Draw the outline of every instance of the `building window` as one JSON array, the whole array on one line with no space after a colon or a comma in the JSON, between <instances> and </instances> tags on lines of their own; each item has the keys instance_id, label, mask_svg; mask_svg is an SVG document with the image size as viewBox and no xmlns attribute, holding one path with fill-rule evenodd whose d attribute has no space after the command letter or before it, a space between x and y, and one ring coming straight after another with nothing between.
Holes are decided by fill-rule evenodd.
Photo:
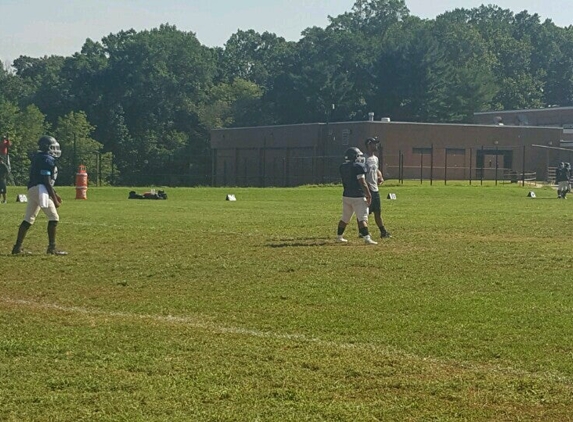
<instances>
[{"instance_id":1,"label":"building window","mask_svg":"<svg viewBox=\"0 0 573 422\"><path fill-rule=\"evenodd\" d=\"M465 149L453 148L446 148L446 150L447 154L452 155L465 155L466 150Z\"/></svg>"},{"instance_id":2,"label":"building window","mask_svg":"<svg viewBox=\"0 0 573 422\"><path fill-rule=\"evenodd\" d=\"M350 141L350 136L351 132L350 129L343 129L342 132L342 145L349 145Z\"/></svg>"},{"instance_id":3,"label":"building window","mask_svg":"<svg viewBox=\"0 0 573 422\"><path fill-rule=\"evenodd\" d=\"M432 148L413 148L413 154L431 154L432 152Z\"/></svg>"}]
</instances>

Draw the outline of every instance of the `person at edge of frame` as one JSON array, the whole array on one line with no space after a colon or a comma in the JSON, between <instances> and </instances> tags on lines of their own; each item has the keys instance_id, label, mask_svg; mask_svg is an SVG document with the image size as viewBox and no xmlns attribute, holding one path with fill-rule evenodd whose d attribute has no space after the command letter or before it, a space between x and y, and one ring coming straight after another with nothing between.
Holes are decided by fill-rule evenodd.
<instances>
[{"instance_id":1,"label":"person at edge of frame","mask_svg":"<svg viewBox=\"0 0 573 422\"><path fill-rule=\"evenodd\" d=\"M360 149L352 147L346 150L344 157L345 161L339 168L343 186L343 199L342 215L338 224L337 233L337 242L344 243L349 242L343 236L346 227L354 214L359 222L359 230L366 245L375 245L378 243L371 239L368 228L368 207L371 201L372 197L365 178L367 171L364 165L364 156Z\"/></svg>"},{"instance_id":2,"label":"person at edge of frame","mask_svg":"<svg viewBox=\"0 0 573 422\"><path fill-rule=\"evenodd\" d=\"M566 161L565 166L568 171L568 173L569 179L567 189L567 193L570 193L571 191L571 180L573 177L573 173L571 165L568 161L567 163Z\"/></svg>"},{"instance_id":3,"label":"person at edge of frame","mask_svg":"<svg viewBox=\"0 0 573 422\"><path fill-rule=\"evenodd\" d=\"M0 195L2 198L0 201L0 203L5 204L7 203L6 194L7 196L7 179L10 172L10 171L7 165L6 165L2 156L0 156Z\"/></svg>"},{"instance_id":4,"label":"person at edge of frame","mask_svg":"<svg viewBox=\"0 0 573 422\"><path fill-rule=\"evenodd\" d=\"M0 157L3 158L5 164L11 172L10 158L9 155L9 148L13 145L9 138L8 139L8 135L3 135L1 140L0 143Z\"/></svg>"},{"instance_id":5,"label":"person at edge of frame","mask_svg":"<svg viewBox=\"0 0 573 422\"><path fill-rule=\"evenodd\" d=\"M29 254L21 248L28 230L33 224L40 210L42 210L48 219L48 243L47 254L54 255L67 255L67 252L56 249L56 239L57 227L59 220L59 215L57 209L61 205L62 201L53 188L58 173L55 159L61 156L60 146L56 139L50 136L44 135L38 139L38 150L33 156L31 161L30 174L27 193L28 199L25 217L19 228L16 242L12 250L13 255Z\"/></svg>"}]
</instances>

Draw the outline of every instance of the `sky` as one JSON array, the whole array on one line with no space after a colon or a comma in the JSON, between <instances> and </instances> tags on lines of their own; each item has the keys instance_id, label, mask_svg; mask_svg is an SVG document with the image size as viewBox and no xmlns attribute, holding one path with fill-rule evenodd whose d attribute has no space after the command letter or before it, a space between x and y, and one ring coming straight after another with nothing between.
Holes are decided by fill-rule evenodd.
<instances>
[{"instance_id":1,"label":"sky","mask_svg":"<svg viewBox=\"0 0 573 422\"><path fill-rule=\"evenodd\" d=\"M311 27L327 27L329 16L335 17L351 10L356 0L117 0L0 0L0 63L7 65L20 56L40 57L52 55L70 56L80 51L86 40L99 41L107 35L130 29L138 31L155 28L166 23L174 25L180 30L194 33L202 44L210 47L223 46L230 36L238 31L252 29L260 33L267 31L291 41L300 40L302 30ZM537 13L543 20L550 19L558 26L566 27L573 24L573 8L569 0L405 0L411 14L423 18L432 19L445 12L459 8L470 9L485 4L493 4L516 13L526 10L531 14Z\"/></svg>"}]
</instances>

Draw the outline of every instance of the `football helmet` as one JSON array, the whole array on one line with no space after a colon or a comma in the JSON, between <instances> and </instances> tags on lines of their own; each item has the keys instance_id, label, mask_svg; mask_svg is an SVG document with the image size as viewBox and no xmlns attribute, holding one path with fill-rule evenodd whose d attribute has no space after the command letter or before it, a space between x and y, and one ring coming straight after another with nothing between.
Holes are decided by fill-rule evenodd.
<instances>
[{"instance_id":1,"label":"football helmet","mask_svg":"<svg viewBox=\"0 0 573 422\"><path fill-rule=\"evenodd\" d=\"M370 137L365 140L365 145L374 144L379 144L380 142L377 137Z\"/></svg>"},{"instance_id":2,"label":"football helmet","mask_svg":"<svg viewBox=\"0 0 573 422\"><path fill-rule=\"evenodd\" d=\"M365 141L365 146L369 153L370 144L371 145L373 145L375 150L377 150L379 149L380 141L376 138L378 137L370 137L372 138L367 138Z\"/></svg>"},{"instance_id":3,"label":"football helmet","mask_svg":"<svg viewBox=\"0 0 573 422\"><path fill-rule=\"evenodd\" d=\"M350 162L357 162L362 163L364 162L364 158L363 154L360 149L359 149L355 147L351 147L346 150L344 155L345 161Z\"/></svg>"},{"instance_id":4,"label":"football helmet","mask_svg":"<svg viewBox=\"0 0 573 422\"><path fill-rule=\"evenodd\" d=\"M45 135L40 137L38 141L38 150L47 153L53 157L58 158L61 156L61 151L60 146L56 139L50 136Z\"/></svg>"}]
</instances>

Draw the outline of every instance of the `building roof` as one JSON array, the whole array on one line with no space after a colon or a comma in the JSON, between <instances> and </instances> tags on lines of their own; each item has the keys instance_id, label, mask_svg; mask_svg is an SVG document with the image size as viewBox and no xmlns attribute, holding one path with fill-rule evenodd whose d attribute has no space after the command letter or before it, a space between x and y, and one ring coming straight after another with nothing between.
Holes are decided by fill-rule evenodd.
<instances>
[{"instance_id":1,"label":"building roof","mask_svg":"<svg viewBox=\"0 0 573 422\"><path fill-rule=\"evenodd\" d=\"M561 107L555 106L557 107L550 107L534 109L525 109L509 110L505 110L478 112L474 112L474 115L503 114L516 113L532 113L552 111L566 111L573 110L573 106Z\"/></svg>"}]
</instances>

